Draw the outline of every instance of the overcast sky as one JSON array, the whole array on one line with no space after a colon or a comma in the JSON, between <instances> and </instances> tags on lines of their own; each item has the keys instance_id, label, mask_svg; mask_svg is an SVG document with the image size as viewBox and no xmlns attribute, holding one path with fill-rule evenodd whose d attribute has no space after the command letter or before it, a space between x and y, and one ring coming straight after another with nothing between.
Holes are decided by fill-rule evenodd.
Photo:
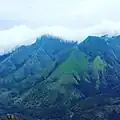
<instances>
[{"instance_id":1,"label":"overcast sky","mask_svg":"<svg viewBox=\"0 0 120 120\"><path fill-rule=\"evenodd\" d=\"M42 34L48 33L54 35L63 37L66 39L70 39L79 40L79 41L83 40L89 35L99 35L110 34L108 35L120 34L120 0L0 0L0 53L4 53L6 51L10 50L16 46L18 46L24 44L29 44L35 41L36 37Z\"/></svg>"}]
</instances>

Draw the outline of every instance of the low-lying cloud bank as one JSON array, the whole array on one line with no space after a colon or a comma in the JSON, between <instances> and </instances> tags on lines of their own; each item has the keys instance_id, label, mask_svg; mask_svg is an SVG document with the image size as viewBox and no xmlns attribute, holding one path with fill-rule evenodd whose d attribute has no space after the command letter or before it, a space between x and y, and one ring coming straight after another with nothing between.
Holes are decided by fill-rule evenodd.
<instances>
[{"instance_id":1,"label":"low-lying cloud bank","mask_svg":"<svg viewBox=\"0 0 120 120\"><path fill-rule=\"evenodd\" d=\"M83 41L86 37L90 35L95 36L100 36L105 35L107 34L111 36L115 35L119 35L120 33L120 22L115 22L103 21L101 24L93 26L88 28L80 29L72 29L66 28L59 26L43 27L39 28L35 28L33 29L28 27L24 25L13 27L13 28L0 31L0 54L3 54L10 51L16 47L19 46L24 45L28 45L34 43L37 37L42 35L44 34L48 34L56 36L61 37L66 40L74 40L79 42Z\"/></svg>"}]
</instances>

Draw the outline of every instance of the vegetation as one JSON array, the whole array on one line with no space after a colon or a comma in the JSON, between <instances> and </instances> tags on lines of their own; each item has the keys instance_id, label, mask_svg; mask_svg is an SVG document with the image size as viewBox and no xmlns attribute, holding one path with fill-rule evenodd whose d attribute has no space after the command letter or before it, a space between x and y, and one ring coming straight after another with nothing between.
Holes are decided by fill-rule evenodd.
<instances>
[{"instance_id":1,"label":"vegetation","mask_svg":"<svg viewBox=\"0 0 120 120\"><path fill-rule=\"evenodd\" d=\"M105 69L107 65L101 58L102 57L98 56L94 59L93 64L93 66L96 71L100 71L104 72Z\"/></svg>"},{"instance_id":2,"label":"vegetation","mask_svg":"<svg viewBox=\"0 0 120 120\"><path fill-rule=\"evenodd\" d=\"M60 71L64 73L73 73L77 71L78 72L81 74L82 74L87 71L88 67L88 62L87 58L85 54L77 50L73 51L72 51L71 55L69 57L60 67Z\"/></svg>"},{"instance_id":3,"label":"vegetation","mask_svg":"<svg viewBox=\"0 0 120 120\"><path fill-rule=\"evenodd\" d=\"M7 120L17 120L19 117L15 114L20 115L27 120L38 120L36 119L45 120L96 120L110 120L111 116L114 116L113 119L119 118L120 110L120 58L120 49L117 44L120 44L120 37L108 38L106 44L106 38L102 37L89 36L85 41L79 44L74 42L68 42L56 37L45 35L37 39L36 43L28 46L23 46L18 48L14 51L4 56L0 56L0 115ZM7 113L12 113L12 116L6 116Z\"/></svg>"},{"instance_id":4,"label":"vegetation","mask_svg":"<svg viewBox=\"0 0 120 120\"><path fill-rule=\"evenodd\" d=\"M102 76L104 72L106 67L107 67L107 64L102 60L100 56L98 56L94 59L93 63L93 67L95 71L95 73L97 77L95 78L97 79L96 82L96 89L99 89L101 83L99 74L101 71Z\"/></svg>"}]
</instances>

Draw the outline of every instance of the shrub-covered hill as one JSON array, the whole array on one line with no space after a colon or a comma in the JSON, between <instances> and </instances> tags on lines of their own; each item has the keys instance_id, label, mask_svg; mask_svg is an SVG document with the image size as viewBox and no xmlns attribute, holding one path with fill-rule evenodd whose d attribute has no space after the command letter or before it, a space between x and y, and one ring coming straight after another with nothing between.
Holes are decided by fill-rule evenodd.
<instances>
[{"instance_id":1,"label":"shrub-covered hill","mask_svg":"<svg viewBox=\"0 0 120 120\"><path fill-rule=\"evenodd\" d=\"M69 42L54 36L45 35L38 38L34 44L27 46L21 46L11 53L0 57L0 114L1 116L9 113L14 114L20 114L29 120L35 120L39 119L42 120L109 120L111 115L119 116L120 98L120 36L109 37L105 36L100 37L92 36L87 37L83 42L79 44L75 42Z\"/></svg>"}]
</instances>

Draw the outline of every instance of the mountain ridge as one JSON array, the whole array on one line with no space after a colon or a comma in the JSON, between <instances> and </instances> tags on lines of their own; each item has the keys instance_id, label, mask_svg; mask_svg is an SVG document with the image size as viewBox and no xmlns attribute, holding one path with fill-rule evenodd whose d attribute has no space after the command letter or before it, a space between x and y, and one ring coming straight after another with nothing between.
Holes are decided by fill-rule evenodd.
<instances>
[{"instance_id":1,"label":"mountain ridge","mask_svg":"<svg viewBox=\"0 0 120 120\"><path fill-rule=\"evenodd\" d=\"M3 60L1 60L0 65L0 94L1 92L0 99L1 99L0 103L5 105L6 111L9 107L12 114L16 110L23 114L24 112L24 116L31 120L38 119L51 120L49 119L62 120L72 120L81 119L85 120L93 119L96 115L99 120L101 116L97 116L100 112L104 115L103 118L108 120L108 112L110 115L112 111L108 111L110 106L112 110L120 108L119 107L120 77L119 73L120 73L120 36L109 37L105 36L100 37L94 36L89 36L81 43L65 41L61 38L49 36L41 36L34 44L27 46L21 46L11 53L5 56ZM87 112L90 108L92 112ZM104 113L100 110L104 108ZM93 113L97 108L96 114ZM15 109L12 108L16 105ZM116 108L113 107L116 105ZM107 114L106 116L103 114Z\"/></svg>"}]
</instances>

